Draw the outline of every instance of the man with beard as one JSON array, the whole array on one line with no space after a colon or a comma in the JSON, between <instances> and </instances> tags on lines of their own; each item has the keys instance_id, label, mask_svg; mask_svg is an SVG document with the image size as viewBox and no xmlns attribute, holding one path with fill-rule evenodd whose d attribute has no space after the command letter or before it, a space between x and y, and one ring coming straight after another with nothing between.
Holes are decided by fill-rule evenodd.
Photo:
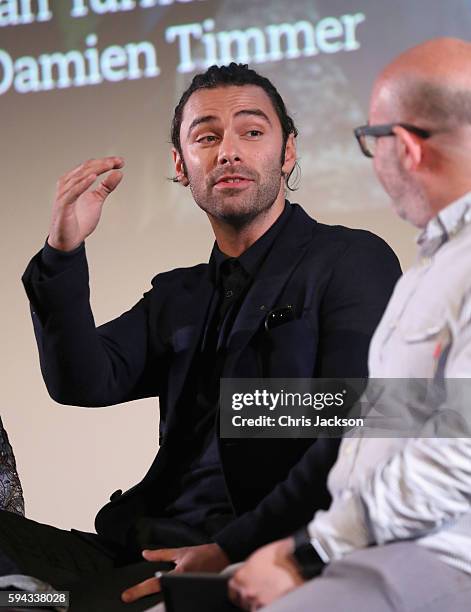
<instances>
[{"instance_id":1,"label":"man with beard","mask_svg":"<svg viewBox=\"0 0 471 612\"><path fill-rule=\"evenodd\" d=\"M29 264L23 279L30 300L44 378L52 399L69 405L102 406L149 396L160 396L160 449L144 480L124 494L117 491L96 518L97 534L72 533L3 515L0 524L0 547L3 573L25 573L71 591L73 609L100 610L143 609L159 599L142 597L160 590L154 571L163 567L177 571L217 571L244 557L261 545L304 525L313 510L329 505L326 476L336 457L337 440L229 440L218 437L219 378L288 377L364 377L369 341L400 272L396 257L383 241L368 232L318 224L297 205L285 201L285 187L296 162L295 138L298 133L278 92L270 82L245 66L230 64L196 76L176 107L172 127L175 181L190 189L196 203L207 214L216 238L209 263L156 275L150 290L128 313L96 329L90 307L84 241L98 225L104 200L120 184L124 162L120 157L91 159L60 179L47 243Z\"/></svg>"},{"instance_id":2,"label":"man with beard","mask_svg":"<svg viewBox=\"0 0 471 612\"><path fill-rule=\"evenodd\" d=\"M379 398L374 417L387 426L382 432L375 428L343 440L337 461L328 479L333 499L328 511L317 511L307 527L256 552L231 580L232 597L245 609L282 612L359 609L366 612L441 611L466 612L471 605L471 421L469 408L471 373L471 122L471 45L468 41L446 38L428 41L401 54L377 77L370 102L369 123L354 130L363 153L373 160L375 173L393 202L395 212L421 230L418 240L418 262L400 279L370 346L369 365L372 393L365 396Z\"/></svg>"}]
</instances>

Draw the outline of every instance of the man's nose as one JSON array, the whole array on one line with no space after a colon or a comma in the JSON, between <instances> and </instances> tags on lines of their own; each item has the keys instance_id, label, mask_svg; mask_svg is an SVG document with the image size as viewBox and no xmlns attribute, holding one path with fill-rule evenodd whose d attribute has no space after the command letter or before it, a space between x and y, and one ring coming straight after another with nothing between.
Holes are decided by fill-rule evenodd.
<instances>
[{"instance_id":1,"label":"man's nose","mask_svg":"<svg viewBox=\"0 0 471 612\"><path fill-rule=\"evenodd\" d=\"M234 136L230 135L225 135L221 141L218 156L218 163L222 165L227 164L231 164L243 161L242 160L241 153L238 145L237 140Z\"/></svg>"}]
</instances>

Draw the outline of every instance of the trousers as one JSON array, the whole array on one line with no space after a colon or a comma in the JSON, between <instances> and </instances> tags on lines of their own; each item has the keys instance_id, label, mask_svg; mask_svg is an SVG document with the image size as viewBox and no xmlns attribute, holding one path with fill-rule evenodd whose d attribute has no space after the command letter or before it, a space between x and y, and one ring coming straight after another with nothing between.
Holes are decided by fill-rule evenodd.
<instances>
[{"instance_id":1,"label":"trousers","mask_svg":"<svg viewBox=\"0 0 471 612\"><path fill-rule=\"evenodd\" d=\"M471 576L446 564L425 548L413 542L401 542L373 547L347 555L345 558L332 563L326 568L321 576L307 582L302 586L262 609L267 612L306 612L345 612L349 610L361 610L361 612L465 612L471 610Z\"/></svg>"},{"instance_id":2,"label":"trousers","mask_svg":"<svg viewBox=\"0 0 471 612\"><path fill-rule=\"evenodd\" d=\"M0 575L21 574L31 576L51 585L56 589L70 592L70 612L135 612L146 610L161 601L161 594L151 595L131 604L124 604L119 597L125 589L153 576L156 571L173 569L171 563L152 563L142 559L141 550L149 544L149 548L169 548L202 544L209 541L208 535L173 519L155 518L141 519L134 530L138 534L125 549L94 534L73 530L67 531L33 521L22 516L5 511L0 511Z\"/></svg>"}]
</instances>

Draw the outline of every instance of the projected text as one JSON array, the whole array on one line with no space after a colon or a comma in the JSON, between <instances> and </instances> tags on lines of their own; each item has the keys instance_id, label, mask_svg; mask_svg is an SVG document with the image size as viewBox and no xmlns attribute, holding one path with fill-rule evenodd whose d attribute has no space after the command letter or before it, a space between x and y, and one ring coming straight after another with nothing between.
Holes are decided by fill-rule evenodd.
<instances>
[{"instance_id":1,"label":"projected text","mask_svg":"<svg viewBox=\"0 0 471 612\"><path fill-rule=\"evenodd\" d=\"M359 26L367 19L362 12L322 18L316 22L306 20L269 24L262 27L250 26L245 29L219 30L214 19L207 19L201 22L173 25L166 28L162 41L144 40L100 47L98 36L94 32L86 35L82 48L23 56L15 58L6 49L0 49L0 95L13 91L22 94L95 85L107 82L156 78L161 74L157 51L158 43L169 45L177 55L177 72L184 73L203 70L214 64L228 64L233 61L239 63L260 64L354 51L360 49ZM0 25L17 25L50 20L53 16L48 0L37 0L34 7L30 0L4 3L0 0ZM114 12L172 4L174 0L73 0L71 7L71 17L78 18L85 16L90 9L96 12ZM175 0L182 3L202 0Z\"/></svg>"}]
</instances>

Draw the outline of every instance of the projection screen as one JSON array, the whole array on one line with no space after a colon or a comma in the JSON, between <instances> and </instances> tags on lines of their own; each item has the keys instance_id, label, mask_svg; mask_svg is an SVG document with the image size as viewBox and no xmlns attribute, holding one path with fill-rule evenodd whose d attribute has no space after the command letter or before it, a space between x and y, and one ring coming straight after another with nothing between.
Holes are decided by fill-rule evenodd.
<instances>
[{"instance_id":1,"label":"projection screen","mask_svg":"<svg viewBox=\"0 0 471 612\"><path fill-rule=\"evenodd\" d=\"M56 180L64 173L87 158L118 154L126 159L124 182L106 205L102 221L87 245L91 276L92 302L97 323L104 322L132 306L149 286L150 279L160 271L208 260L213 239L209 224L186 190L170 181L173 171L168 129L176 102L194 75L215 63L244 62L271 79L277 86L298 126L299 188L288 196L320 221L370 229L388 240L406 268L413 260L415 231L395 217L372 172L371 163L360 154L351 129L366 121L369 93L375 74L397 53L426 39L444 35L468 39L471 28L471 4L464 0L394 0L125 0L0 0L0 100L2 124L2 250L3 302L1 362L3 397L0 413L14 447L25 494L28 517L63 527L92 528L94 514L114 489L127 487L141 479L157 449L158 400L146 400L105 409L87 409L57 405L49 398L41 378L27 301L19 279L30 257L40 249L46 237Z\"/></svg>"}]
</instances>

